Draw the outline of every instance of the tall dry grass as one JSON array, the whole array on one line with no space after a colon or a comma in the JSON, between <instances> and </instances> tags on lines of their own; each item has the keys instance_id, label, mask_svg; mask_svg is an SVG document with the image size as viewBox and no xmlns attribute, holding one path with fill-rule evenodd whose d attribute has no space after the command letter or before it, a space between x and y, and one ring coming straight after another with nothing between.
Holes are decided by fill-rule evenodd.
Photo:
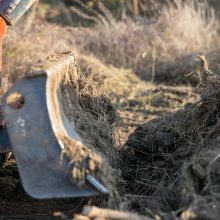
<instances>
[{"instance_id":1,"label":"tall dry grass","mask_svg":"<svg viewBox=\"0 0 220 220\"><path fill-rule=\"evenodd\" d=\"M122 67L131 69L140 76L145 79L150 79L152 74L152 69L155 64L155 70L156 78L164 78L163 75L167 77L171 76L171 80L179 74L183 74L190 71L192 55L209 51L218 46L218 35L219 23L215 15L214 10L203 3L188 2L186 3L179 3L175 6L171 5L164 7L158 18L151 20L141 18L134 20L128 17L121 21L115 22L105 22L105 24L97 25L94 30L88 31L81 42L81 51L85 53L90 53L97 57L107 64L111 64L117 67Z\"/></svg>"},{"instance_id":2,"label":"tall dry grass","mask_svg":"<svg viewBox=\"0 0 220 220\"><path fill-rule=\"evenodd\" d=\"M122 21L117 21L103 4L99 5L102 12L102 16L98 17L99 21L96 26L92 28L78 27L64 27L46 22L40 17L38 12L34 11L20 22L15 29L10 30L4 44L4 76L10 78L9 81L14 81L35 65L38 65L42 59L56 51L74 50L78 54L89 55L88 60L92 56L104 63L116 67L129 69L142 78L148 80L160 80L164 82L183 82L186 78L184 74L191 72L194 67L194 57L202 52L210 54L210 58L218 63L220 58L217 52L211 53L219 46L218 34L219 26L219 22L215 15L214 10L206 4L196 1L186 3L170 4L162 9L160 15L152 19L141 17L135 20L129 17L124 17ZM117 75L117 71L113 73Z\"/></svg>"}]
</instances>

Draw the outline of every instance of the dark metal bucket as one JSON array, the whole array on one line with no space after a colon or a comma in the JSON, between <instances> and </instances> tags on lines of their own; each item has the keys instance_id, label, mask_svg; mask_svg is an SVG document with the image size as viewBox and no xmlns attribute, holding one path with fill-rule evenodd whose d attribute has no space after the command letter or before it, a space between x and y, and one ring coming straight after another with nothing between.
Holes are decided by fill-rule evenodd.
<instances>
[{"instance_id":1,"label":"dark metal bucket","mask_svg":"<svg viewBox=\"0 0 220 220\"><path fill-rule=\"evenodd\" d=\"M80 187L73 183L67 174L70 166L70 161L67 157L63 156L62 152L65 147L62 137L69 141L73 140L79 143L83 144L81 137L64 113L63 109L63 105L61 100L60 87L61 74L68 74L72 65L75 65L75 59L73 55L68 55L62 60L51 66L50 68L17 81L3 97L1 103L1 107L4 119L6 123L6 127L0 127L0 153L10 152L12 150L15 156L22 183L26 192L31 196L38 199L58 198L79 197L93 196L108 193L108 190L95 177L88 173L84 185ZM22 106L12 105L8 101L14 94L18 99L18 103L23 103ZM8 148L12 145L12 149ZM15 95L20 93L20 96Z\"/></svg>"}]
</instances>

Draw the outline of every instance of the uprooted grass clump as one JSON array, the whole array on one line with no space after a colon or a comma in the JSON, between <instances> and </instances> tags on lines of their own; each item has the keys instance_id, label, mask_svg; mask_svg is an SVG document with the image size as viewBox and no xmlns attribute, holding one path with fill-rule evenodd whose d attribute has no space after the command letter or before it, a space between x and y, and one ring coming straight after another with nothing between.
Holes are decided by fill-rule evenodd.
<instances>
[{"instance_id":1,"label":"uprooted grass clump","mask_svg":"<svg viewBox=\"0 0 220 220\"><path fill-rule=\"evenodd\" d=\"M129 202L125 201L125 206L136 209L142 213L146 213L148 209L155 213L172 212L182 219L219 219L219 190L220 181L219 168L219 131L220 83L219 78L204 66L204 57L199 57L202 59L201 76L201 83L198 88L202 99L195 103L188 104L182 109L175 113L169 114L161 118L155 119L147 123L140 125L129 138L126 144L127 150L123 153L124 163L122 172L126 183L126 187L125 194L129 194ZM187 207L189 207L180 217L179 214ZM212 210L212 214L210 217L209 212L210 206Z\"/></svg>"}]
</instances>

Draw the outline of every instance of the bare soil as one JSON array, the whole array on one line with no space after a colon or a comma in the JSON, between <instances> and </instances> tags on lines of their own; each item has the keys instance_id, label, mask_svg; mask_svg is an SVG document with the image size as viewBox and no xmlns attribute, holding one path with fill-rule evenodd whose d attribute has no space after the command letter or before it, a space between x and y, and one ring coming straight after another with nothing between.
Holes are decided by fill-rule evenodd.
<instances>
[{"instance_id":1,"label":"bare soil","mask_svg":"<svg viewBox=\"0 0 220 220\"><path fill-rule=\"evenodd\" d=\"M0 190L1 194L0 201L0 219L49 219L72 219L75 213L80 213L84 205L93 203L88 199L83 199L73 200L69 199L65 200L36 200L29 197L23 190L14 158L12 157L8 162L4 168L0 169ZM128 104L122 105L119 110L119 114L121 118L120 124L118 128L120 139L120 146L122 147L127 140L130 134L135 130L138 125L163 115L163 113L172 112L179 106L180 106L187 100L191 100L198 96L192 91L190 93L188 87L177 87L176 88L161 85L154 88L152 88L152 94L158 94L159 90L161 98L153 100L151 104L147 104L147 108L141 101L132 101ZM115 100L114 104L117 106L117 94L111 94L113 100Z\"/></svg>"}]
</instances>

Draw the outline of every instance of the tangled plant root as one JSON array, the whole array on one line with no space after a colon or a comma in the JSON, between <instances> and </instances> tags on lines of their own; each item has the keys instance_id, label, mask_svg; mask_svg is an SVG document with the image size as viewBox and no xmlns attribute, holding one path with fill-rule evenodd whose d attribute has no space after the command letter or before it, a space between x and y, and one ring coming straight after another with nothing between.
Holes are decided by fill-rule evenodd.
<instances>
[{"instance_id":1,"label":"tangled plant root","mask_svg":"<svg viewBox=\"0 0 220 220\"><path fill-rule=\"evenodd\" d=\"M220 126L219 118L220 96L220 81L217 76L210 71L204 56L200 56L201 63L200 74L200 78L201 82L198 86L198 90L201 97L200 101L187 104L184 108L179 111L151 121L139 126L129 138L125 146L127 149L122 155L124 162L123 176L127 184L125 192L131 194L130 196L134 201L130 200L129 208L134 208L143 213L146 208L156 213L176 211L189 207L187 210L182 213L180 219L219 219L219 211L216 209L220 207L219 197L220 189L220 174L219 170L220 164L219 136ZM210 207L213 212L210 216Z\"/></svg>"}]
</instances>

